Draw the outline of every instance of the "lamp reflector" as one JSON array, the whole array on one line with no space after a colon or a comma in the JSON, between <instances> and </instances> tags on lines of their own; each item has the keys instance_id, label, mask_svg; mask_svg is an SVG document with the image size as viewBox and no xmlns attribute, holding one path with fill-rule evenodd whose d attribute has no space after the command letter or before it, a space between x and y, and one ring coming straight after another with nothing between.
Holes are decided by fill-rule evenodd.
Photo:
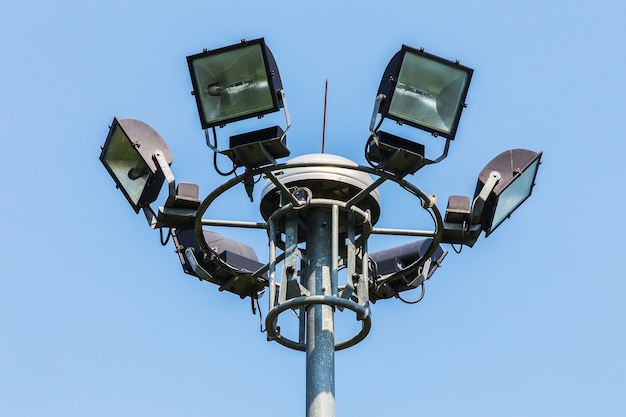
<instances>
[{"instance_id":1,"label":"lamp reflector","mask_svg":"<svg viewBox=\"0 0 626 417\"><path fill-rule=\"evenodd\" d=\"M155 201L164 181L164 176L157 168L156 164L152 158L153 154L158 150L163 153L169 164L173 159L170 151L166 144L157 132L148 125L138 120L130 119L121 119L114 118L106 141L101 153L100 160L134 209L137 214L142 207Z\"/></svg>"},{"instance_id":2,"label":"lamp reflector","mask_svg":"<svg viewBox=\"0 0 626 417\"><path fill-rule=\"evenodd\" d=\"M473 70L459 64L404 45L401 51L391 60L383 78L379 92L387 96L387 103L382 107L382 112L385 116L402 123L406 123L410 125L450 139L454 139L469 86Z\"/></svg>"},{"instance_id":3,"label":"lamp reflector","mask_svg":"<svg viewBox=\"0 0 626 417\"><path fill-rule=\"evenodd\" d=\"M490 173L496 171L500 173L501 177L488 198L481 214L481 222L487 237L505 220L531 195L535 182L536 175L540 164L542 153L521 149L515 149L504 152L492 160L480 173L477 187L476 196L480 192Z\"/></svg>"},{"instance_id":4,"label":"lamp reflector","mask_svg":"<svg viewBox=\"0 0 626 417\"><path fill-rule=\"evenodd\" d=\"M276 89L281 88L277 70L272 56L263 39L258 39L227 47L205 52L187 57L195 97L203 128L224 125L231 122L265 114L279 110L279 104Z\"/></svg>"}]
</instances>

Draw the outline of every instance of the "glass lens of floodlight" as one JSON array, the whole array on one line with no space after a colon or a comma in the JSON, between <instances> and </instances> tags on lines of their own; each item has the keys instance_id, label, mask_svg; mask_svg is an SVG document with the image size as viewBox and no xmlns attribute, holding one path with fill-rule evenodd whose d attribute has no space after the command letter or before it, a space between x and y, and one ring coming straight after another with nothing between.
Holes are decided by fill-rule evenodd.
<instances>
[{"instance_id":1,"label":"glass lens of floodlight","mask_svg":"<svg viewBox=\"0 0 626 417\"><path fill-rule=\"evenodd\" d=\"M151 170L137 151L118 124L115 124L102 158L103 163L107 166L119 185L123 189L134 206L138 206L144 189L148 180Z\"/></svg>"},{"instance_id":2,"label":"glass lens of floodlight","mask_svg":"<svg viewBox=\"0 0 626 417\"><path fill-rule=\"evenodd\" d=\"M518 207L530 196L534 183L535 178L539 163L539 158L532 164L506 188L499 195L492 223L490 230L492 231L501 223Z\"/></svg>"},{"instance_id":3,"label":"glass lens of floodlight","mask_svg":"<svg viewBox=\"0 0 626 417\"><path fill-rule=\"evenodd\" d=\"M266 67L261 43L257 43L252 45L225 51L217 54L201 56L191 63L192 72L196 82L196 89L195 94L199 94L201 116L203 120L203 126L213 126L271 111L275 107L271 84Z\"/></svg>"},{"instance_id":4,"label":"glass lens of floodlight","mask_svg":"<svg viewBox=\"0 0 626 417\"><path fill-rule=\"evenodd\" d=\"M464 93L466 89L469 77L468 73L462 69L432 59L425 56L407 51L404 56L398 78L389 108L389 114L401 120L446 134L453 134L459 117Z\"/></svg>"}]
</instances>

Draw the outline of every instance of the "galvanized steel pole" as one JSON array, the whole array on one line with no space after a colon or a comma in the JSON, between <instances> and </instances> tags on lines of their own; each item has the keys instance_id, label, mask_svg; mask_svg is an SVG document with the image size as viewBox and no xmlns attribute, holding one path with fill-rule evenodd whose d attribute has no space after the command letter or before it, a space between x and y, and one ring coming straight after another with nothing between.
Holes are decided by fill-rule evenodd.
<instances>
[{"instance_id":1,"label":"galvanized steel pole","mask_svg":"<svg viewBox=\"0 0 626 417\"><path fill-rule=\"evenodd\" d=\"M329 305L314 304L306 307L306 417L335 417L335 408L334 354L335 348L334 323L334 308ZM307 233L306 243L308 263L301 283L307 288L311 295L332 295L332 289L331 270L333 246L332 213L328 208L312 208L307 210L307 217L306 221Z\"/></svg>"}]
</instances>

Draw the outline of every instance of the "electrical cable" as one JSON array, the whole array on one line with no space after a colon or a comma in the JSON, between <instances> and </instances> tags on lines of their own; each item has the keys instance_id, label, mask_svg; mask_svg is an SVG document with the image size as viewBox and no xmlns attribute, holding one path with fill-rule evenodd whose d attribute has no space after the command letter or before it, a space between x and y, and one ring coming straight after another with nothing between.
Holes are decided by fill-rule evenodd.
<instances>
[{"instance_id":1,"label":"electrical cable","mask_svg":"<svg viewBox=\"0 0 626 417\"><path fill-rule=\"evenodd\" d=\"M372 168L377 169L383 169L386 163L387 162L381 160L378 164L374 164L370 159L368 156L369 152L369 142L370 144L369 138L366 142L365 149L364 154L365 152L365 158L368 163ZM373 132L375 132L372 134L374 134L378 131L382 124L383 120L383 118L382 117L378 124L375 128Z\"/></svg>"},{"instance_id":2,"label":"electrical cable","mask_svg":"<svg viewBox=\"0 0 626 417\"><path fill-rule=\"evenodd\" d=\"M172 228L168 229L168 232L166 237L164 241L163 234L163 228L161 228L159 229L160 233L160 242L162 246L166 246L169 241L169 240L172 235Z\"/></svg>"},{"instance_id":3,"label":"electrical cable","mask_svg":"<svg viewBox=\"0 0 626 417\"><path fill-rule=\"evenodd\" d=\"M207 144L213 151L213 162L214 168L217 173L222 176L228 176L234 173L237 167L233 161L233 167L229 172L224 172L220 170L217 164L217 138L216 134L215 127L212 127L213 139L213 145L210 144L208 133L208 129L205 130L205 137Z\"/></svg>"},{"instance_id":4,"label":"electrical cable","mask_svg":"<svg viewBox=\"0 0 626 417\"><path fill-rule=\"evenodd\" d=\"M420 297L415 300L407 300L403 298L402 297L397 291L396 293L396 298L400 299L403 302L409 304L416 304L421 301L424 297L425 293L425 287L423 282L421 285L421 289L422 289Z\"/></svg>"},{"instance_id":5,"label":"electrical cable","mask_svg":"<svg viewBox=\"0 0 626 417\"><path fill-rule=\"evenodd\" d=\"M461 246L457 251L457 249L454 244L450 244L453 249L456 252L454 253L460 254L463 248L464 238L466 221L463 222L462 231L461 242Z\"/></svg>"},{"instance_id":6,"label":"electrical cable","mask_svg":"<svg viewBox=\"0 0 626 417\"><path fill-rule=\"evenodd\" d=\"M260 312L259 313L259 318L260 332L263 333L267 331L268 330L263 328L263 315L260 306L258 298L252 297L251 295L252 302L253 308L252 306L253 312L253 314L256 315L256 311ZM256 307L255 309L255 305L256 303Z\"/></svg>"},{"instance_id":7,"label":"electrical cable","mask_svg":"<svg viewBox=\"0 0 626 417\"><path fill-rule=\"evenodd\" d=\"M385 164L384 165L384 161L382 161L377 164L374 163L369 157L370 140L368 138L368 140L365 145L364 155L366 160L371 167L375 169L383 169Z\"/></svg>"}]
</instances>

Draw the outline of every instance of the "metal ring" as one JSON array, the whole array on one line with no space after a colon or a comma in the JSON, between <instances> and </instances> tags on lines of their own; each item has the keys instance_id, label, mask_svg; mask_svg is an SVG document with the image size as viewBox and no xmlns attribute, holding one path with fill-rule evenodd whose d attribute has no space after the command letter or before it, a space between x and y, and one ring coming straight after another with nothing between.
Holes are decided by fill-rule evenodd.
<instances>
[{"instance_id":1,"label":"metal ring","mask_svg":"<svg viewBox=\"0 0 626 417\"><path fill-rule=\"evenodd\" d=\"M371 317L369 305L364 306L344 298L332 296L305 296L294 298L286 301L277 306L269 312L266 318L266 327L268 335L268 340L273 340L286 347L300 351L306 351L306 344L294 341L281 335L276 325L279 314L289 309L300 307L320 304L346 308L354 311L357 315L357 319L362 321L362 326L361 330L358 334L351 338L335 344L336 351L351 347L363 340L368 334L371 328Z\"/></svg>"}]
</instances>

